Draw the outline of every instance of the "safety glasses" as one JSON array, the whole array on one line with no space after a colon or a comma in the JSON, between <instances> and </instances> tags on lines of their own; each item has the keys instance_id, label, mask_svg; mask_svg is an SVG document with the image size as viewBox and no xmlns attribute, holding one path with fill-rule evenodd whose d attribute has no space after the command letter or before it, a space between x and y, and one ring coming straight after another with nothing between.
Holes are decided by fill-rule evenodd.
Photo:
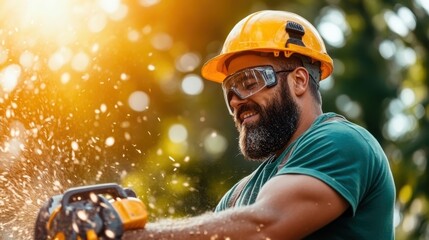
<instances>
[{"instance_id":1,"label":"safety glasses","mask_svg":"<svg viewBox=\"0 0 429 240\"><path fill-rule=\"evenodd\" d=\"M294 70L285 70L275 71L272 66L268 65L266 66L260 66L248 68L239 71L231 75L227 76L223 82L222 86L227 107L231 115L233 115L233 110L229 103L233 95L234 94L241 99L245 99L257 93L266 87L271 87L277 85L277 79L276 74L282 72L290 72Z\"/></svg>"}]
</instances>

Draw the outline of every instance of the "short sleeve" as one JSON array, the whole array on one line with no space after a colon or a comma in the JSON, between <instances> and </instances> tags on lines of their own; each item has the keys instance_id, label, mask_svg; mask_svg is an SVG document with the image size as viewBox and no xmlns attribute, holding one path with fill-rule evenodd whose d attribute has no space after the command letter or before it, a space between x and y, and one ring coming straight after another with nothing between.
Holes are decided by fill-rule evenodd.
<instances>
[{"instance_id":1,"label":"short sleeve","mask_svg":"<svg viewBox=\"0 0 429 240\"><path fill-rule=\"evenodd\" d=\"M369 144L362 135L357 128L352 127L346 123L336 121L322 124L316 129L305 135L298 140L285 165L279 170L278 174L302 174L314 177L324 182L339 193L343 197L348 201L352 208L354 213L368 186L367 177L372 174L370 161L371 151Z\"/></svg>"}]
</instances>

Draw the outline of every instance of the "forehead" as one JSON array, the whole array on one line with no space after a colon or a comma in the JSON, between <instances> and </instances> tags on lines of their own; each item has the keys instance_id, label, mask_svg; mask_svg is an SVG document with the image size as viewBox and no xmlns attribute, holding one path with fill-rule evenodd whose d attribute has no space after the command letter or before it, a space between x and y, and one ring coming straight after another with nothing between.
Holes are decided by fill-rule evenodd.
<instances>
[{"instance_id":1,"label":"forehead","mask_svg":"<svg viewBox=\"0 0 429 240\"><path fill-rule=\"evenodd\" d=\"M243 54L232 58L229 62L229 64L227 68L228 75L232 74L242 69L258 66L265 65L270 65L274 67L275 65L275 61L273 61L273 57L264 56L260 56L255 54Z\"/></svg>"}]
</instances>

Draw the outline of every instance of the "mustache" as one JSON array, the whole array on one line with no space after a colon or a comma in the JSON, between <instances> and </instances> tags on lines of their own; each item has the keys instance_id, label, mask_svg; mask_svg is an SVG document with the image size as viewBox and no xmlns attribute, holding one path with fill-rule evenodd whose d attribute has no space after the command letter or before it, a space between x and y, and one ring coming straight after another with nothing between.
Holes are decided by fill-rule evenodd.
<instances>
[{"instance_id":1,"label":"mustache","mask_svg":"<svg viewBox=\"0 0 429 240\"><path fill-rule=\"evenodd\" d=\"M263 112L263 111L262 107L255 103L250 102L242 105L235 111L234 118L236 122L241 122L240 116L243 112L250 111L254 111L259 113Z\"/></svg>"}]
</instances>

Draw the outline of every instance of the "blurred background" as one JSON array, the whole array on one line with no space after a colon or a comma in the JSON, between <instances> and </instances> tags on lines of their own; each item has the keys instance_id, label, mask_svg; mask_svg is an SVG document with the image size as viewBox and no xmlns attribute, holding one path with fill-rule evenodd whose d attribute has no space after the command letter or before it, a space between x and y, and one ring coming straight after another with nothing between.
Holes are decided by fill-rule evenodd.
<instances>
[{"instance_id":1,"label":"blurred background","mask_svg":"<svg viewBox=\"0 0 429 240\"><path fill-rule=\"evenodd\" d=\"M381 143L390 161L397 188L397 202L395 220L397 239L429 239L429 171L427 164L429 149L428 61L429 45L429 1L425 0L215 0L1 0L0 8L0 239L32 239L33 224L39 207L52 195L59 194L70 187L98 183L115 182L134 189L149 208L151 222L161 218L191 216L212 210L221 197L234 183L254 169L256 164L244 160L237 147L237 132L227 111L219 84L203 80L199 72L203 63L218 53L226 36L237 21L257 10L270 9L288 10L300 14L315 25L324 39L335 66L334 74L321 84L325 112L334 111L367 128Z\"/></svg>"}]
</instances>

